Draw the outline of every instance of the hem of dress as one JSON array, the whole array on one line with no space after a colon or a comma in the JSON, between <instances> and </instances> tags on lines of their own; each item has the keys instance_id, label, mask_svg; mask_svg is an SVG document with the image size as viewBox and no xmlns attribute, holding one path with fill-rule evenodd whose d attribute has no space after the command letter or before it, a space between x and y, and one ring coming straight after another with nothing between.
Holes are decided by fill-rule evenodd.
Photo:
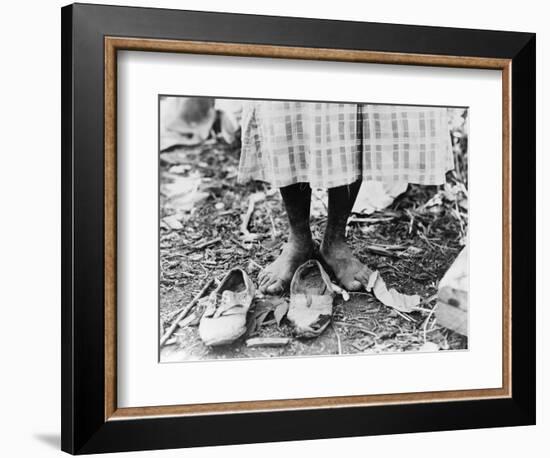
<instances>
[{"instance_id":1,"label":"hem of dress","mask_svg":"<svg viewBox=\"0 0 550 458\"><path fill-rule=\"evenodd\" d=\"M249 173L245 175L238 175L237 180L238 184L245 184L251 181L259 181L267 183L276 188L281 188L300 183L308 183L312 189L328 189L350 185L360 180L363 181L385 181L382 177L373 180L366 179L362 173L357 174L354 178L352 177L333 183L329 186L307 179L302 180L297 177L281 182L277 182L266 177L261 173ZM408 184L416 184L426 186L440 186L446 183L445 174L455 168L453 166L443 173L443 177L441 181L426 183L414 178L401 178L389 180L393 182L400 181L405 182Z\"/></svg>"}]
</instances>

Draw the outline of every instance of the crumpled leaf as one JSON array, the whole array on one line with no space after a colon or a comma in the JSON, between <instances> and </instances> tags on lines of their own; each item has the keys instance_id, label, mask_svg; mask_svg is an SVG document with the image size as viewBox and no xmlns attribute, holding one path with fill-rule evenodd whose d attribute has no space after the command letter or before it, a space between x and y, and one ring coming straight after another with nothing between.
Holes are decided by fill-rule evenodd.
<instances>
[{"instance_id":1,"label":"crumpled leaf","mask_svg":"<svg viewBox=\"0 0 550 458\"><path fill-rule=\"evenodd\" d=\"M406 191L408 184L406 181L397 181L391 184L375 181L363 181L354 204L352 211L351 213L370 214L378 210L381 210L389 206L397 196Z\"/></svg>"},{"instance_id":2,"label":"crumpled leaf","mask_svg":"<svg viewBox=\"0 0 550 458\"><path fill-rule=\"evenodd\" d=\"M197 205L209 197L209 193L202 189L201 188L203 181L201 177L195 175L187 177L181 177L174 182L161 185L161 192L166 198L166 208L171 208L181 212L189 212Z\"/></svg>"},{"instance_id":3,"label":"crumpled leaf","mask_svg":"<svg viewBox=\"0 0 550 458\"><path fill-rule=\"evenodd\" d=\"M195 192L200 186L201 182L201 178L198 176L190 176L181 178L174 182L162 184L161 187L161 194L162 194L169 199L180 195L189 194Z\"/></svg>"},{"instance_id":4,"label":"crumpled leaf","mask_svg":"<svg viewBox=\"0 0 550 458\"><path fill-rule=\"evenodd\" d=\"M396 290L394 288L388 289L384 281L378 271L375 271L370 275L367 287L367 291L372 291L375 297L386 306L390 307L402 312L407 313L414 311L414 308L419 305L421 298L419 295L408 295L400 293Z\"/></svg>"}]
</instances>

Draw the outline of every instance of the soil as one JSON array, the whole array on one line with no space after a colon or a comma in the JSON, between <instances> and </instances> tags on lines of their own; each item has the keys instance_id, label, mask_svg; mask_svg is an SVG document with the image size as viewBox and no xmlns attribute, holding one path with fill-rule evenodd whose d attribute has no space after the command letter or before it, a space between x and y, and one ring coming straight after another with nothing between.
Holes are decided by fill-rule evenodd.
<instances>
[{"instance_id":1,"label":"soil","mask_svg":"<svg viewBox=\"0 0 550 458\"><path fill-rule=\"evenodd\" d=\"M284 318L279 325L268 305L266 313L257 313L269 298L257 297L249 313L249 321L256 321L245 336L233 344L216 349L207 348L200 340L196 323L177 329L168 343L161 350L161 362L211 359L279 357L389 352L422 351L426 342L434 342L440 350L462 350L467 348L467 338L439 326L431 313L438 282L463 247L467 225L466 196L451 195L441 187L409 185L407 192L398 197L389 208L366 216L358 215L361 221L349 223L347 237L355 255L372 269L379 271L389 287L407 294L417 294L425 299L420 311L404 314L383 305L369 293L352 293L349 302L338 296L334 305L333 322L319 338L305 340L293 339L292 330ZM286 240L287 223L279 193L264 183L254 182L242 185L236 182L240 148L213 141L195 148L180 148L161 154L160 173L161 180L160 279L160 306L161 334L168 328L177 310L188 305L211 278L221 279L233 266L245 269L256 284L258 272L275 259ZM313 237L320 244L326 219L325 196L324 192L313 192L311 222ZM266 199L256 204L248 229L257 238L251 242L240 236L240 226L249 204L249 196L260 191ZM250 337L275 337L292 337L290 343L283 347L248 348L244 342ZM172 207L173 197L169 191L171 186L184 186L191 181L198 183L186 200L185 209ZM181 229L162 223L162 219L172 215L181 223ZM450 185L460 183L458 172L448 177Z\"/></svg>"}]
</instances>

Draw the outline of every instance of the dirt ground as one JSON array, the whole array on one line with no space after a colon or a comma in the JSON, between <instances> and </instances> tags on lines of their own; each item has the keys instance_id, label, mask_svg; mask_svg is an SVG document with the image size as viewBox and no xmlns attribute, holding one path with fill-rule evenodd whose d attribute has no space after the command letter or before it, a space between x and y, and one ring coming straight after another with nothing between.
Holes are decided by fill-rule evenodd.
<instances>
[{"instance_id":1,"label":"dirt ground","mask_svg":"<svg viewBox=\"0 0 550 458\"><path fill-rule=\"evenodd\" d=\"M270 303L280 300L257 297L249 313L249 332L232 345L217 349L206 347L199 338L196 322L177 328L172 337L161 349L160 359L164 362L226 358L296 356L414 351L457 350L467 349L467 338L439 326L432 313L438 281L464 245L467 223L467 196L449 189L461 189L463 169L448 176L449 186L445 188L409 185L408 191L398 197L389 208L367 215L357 215L348 225L348 240L360 260L381 273L388 286L407 294L418 294L424 299L419 310L406 314L384 306L369 293L354 293L346 303L337 295L332 323L320 337L308 340L294 339L289 325L284 319L279 326L270 311ZM255 283L259 271L275 259L286 239L287 225L279 193L256 181L243 185L236 183L239 147L211 141L201 147L176 149L161 154L160 175L161 179L160 282L160 335L168 329L177 311L189 304L211 277L220 280L230 268L243 267ZM312 232L315 239L321 241L326 215L323 193L316 192L312 200ZM266 199L256 205L248 228L258 239L250 243L239 234L242 216L247 212L250 195L261 192ZM288 345L278 348L248 348L244 342L248 337L284 336L293 338Z\"/></svg>"}]
</instances>

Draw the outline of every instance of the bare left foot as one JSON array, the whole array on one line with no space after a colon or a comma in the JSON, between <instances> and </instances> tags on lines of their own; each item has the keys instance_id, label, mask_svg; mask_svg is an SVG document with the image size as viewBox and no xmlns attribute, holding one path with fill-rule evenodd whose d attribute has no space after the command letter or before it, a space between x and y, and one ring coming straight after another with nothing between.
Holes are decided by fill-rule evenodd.
<instances>
[{"instance_id":1,"label":"bare left foot","mask_svg":"<svg viewBox=\"0 0 550 458\"><path fill-rule=\"evenodd\" d=\"M299 242L290 237L288 242L284 247L278 258L261 272L258 278L259 282L259 289L261 293L273 295L281 294L288 289L294 274L297 268L313 256L313 246L311 240Z\"/></svg>"},{"instance_id":2,"label":"bare left foot","mask_svg":"<svg viewBox=\"0 0 550 458\"><path fill-rule=\"evenodd\" d=\"M358 291L366 287L372 270L362 263L355 257L345 241L333 242L329 244L323 243L320 250L320 254L326 264L331 268L341 285L348 291Z\"/></svg>"}]
</instances>

